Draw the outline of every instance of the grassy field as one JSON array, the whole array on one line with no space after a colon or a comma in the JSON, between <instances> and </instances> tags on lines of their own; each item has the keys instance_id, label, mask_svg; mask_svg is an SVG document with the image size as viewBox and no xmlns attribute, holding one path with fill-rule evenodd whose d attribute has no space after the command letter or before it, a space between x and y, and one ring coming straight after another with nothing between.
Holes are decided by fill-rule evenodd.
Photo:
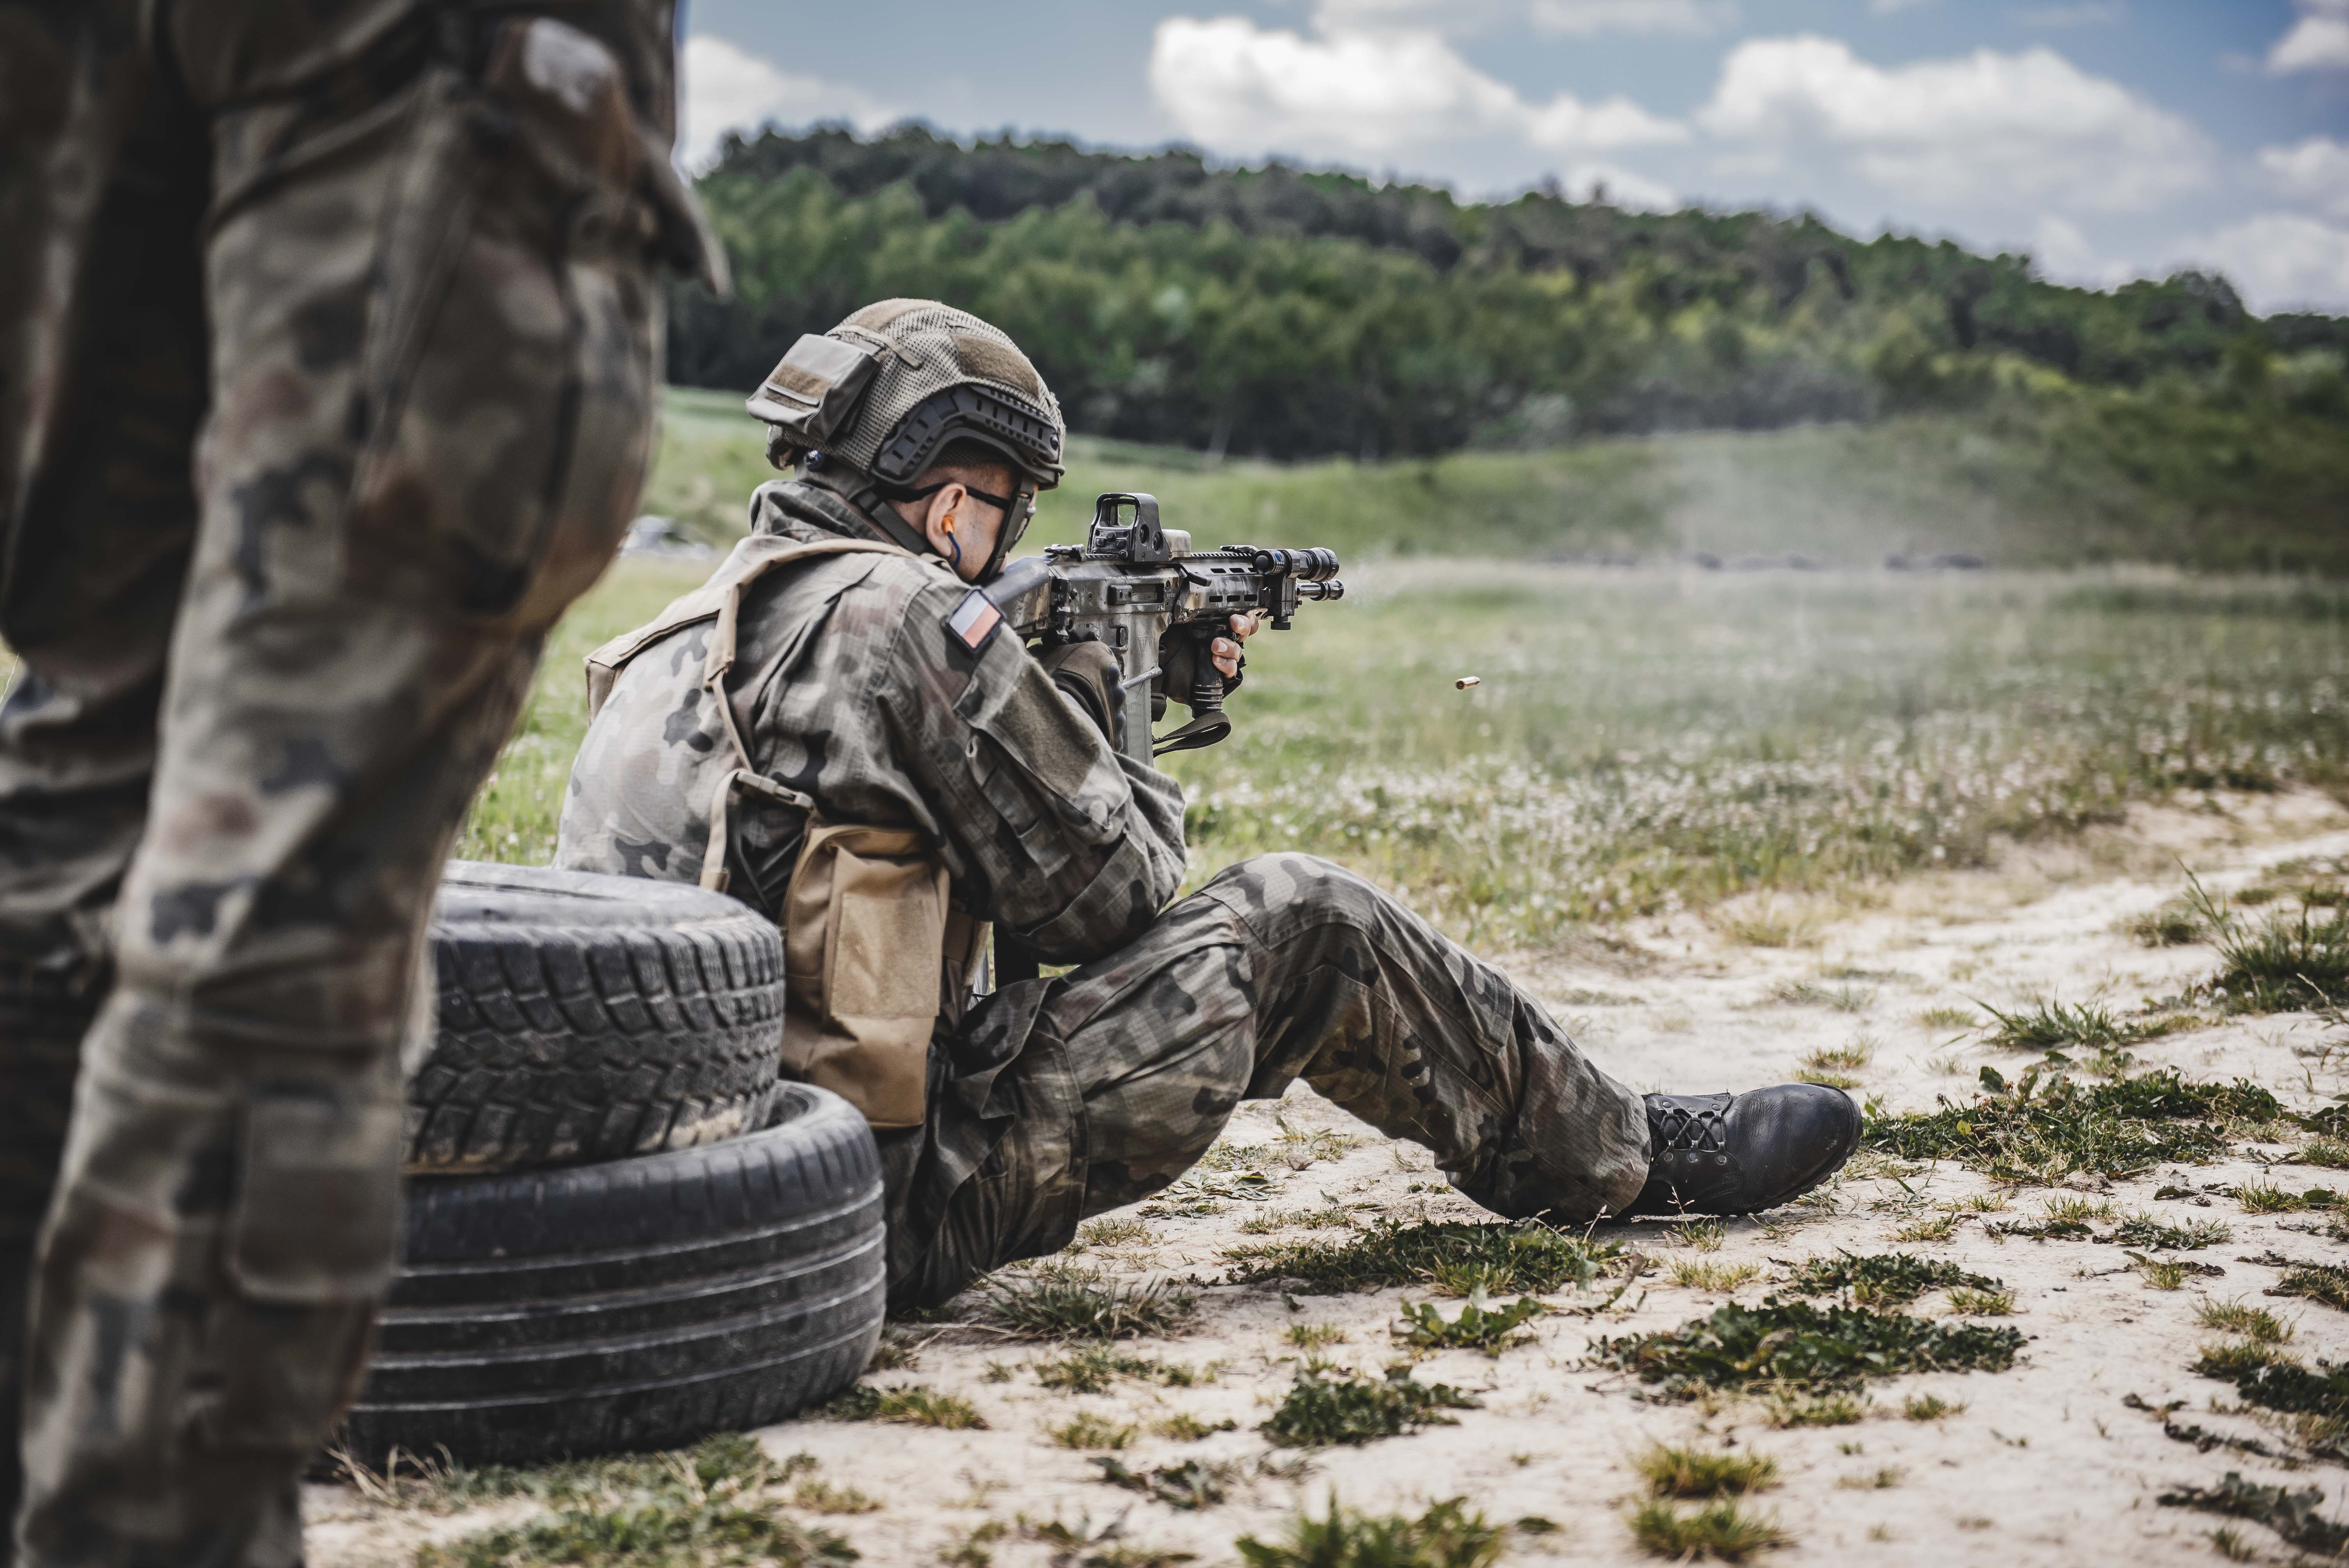
<instances>
[{"instance_id":1,"label":"grassy field","mask_svg":"<svg viewBox=\"0 0 2349 1568\"><path fill-rule=\"evenodd\" d=\"M1190 791L1194 877L1262 849L1303 848L1355 864L1464 938L1540 944L1576 924L1708 903L1753 887L1821 889L1920 867L1978 864L1999 837L2064 833L2177 790L2349 783L2349 594L2304 583L2190 578L2142 569L1918 575L1869 571L1738 573L1663 564L1622 569L1388 554L1348 573L1354 588L1342 604L1309 607L1294 631L1258 638L1226 745L1169 759ZM461 853L533 861L550 851L561 785L585 719L578 655L692 585L701 568L630 562L619 566L561 628L523 728L477 810ZM1308 542L1330 535L1303 526L1281 536Z\"/></svg>"},{"instance_id":2,"label":"grassy field","mask_svg":"<svg viewBox=\"0 0 2349 1568\"><path fill-rule=\"evenodd\" d=\"M1710 431L1365 465L1341 459L1281 465L1072 437L1067 481L1043 499L1036 532L1040 541L1078 539L1097 491L1142 489L1159 496L1169 526L1190 528L1201 545L1237 542L1325 544L1353 559L1386 555L1724 557L1793 555L1870 566L1895 553L1972 552L2003 567L2053 568L2137 561L2261 573L2278 560L2328 562L2336 575L2349 573L2349 445L2321 422L2127 398L2055 399L1961 415L1914 414L1862 425L1806 427L1756 433ZM744 528L743 497L769 477L759 432L733 394L675 389L668 394L663 448L646 508L678 517L715 543Z\"/></svg>"}]
</instances>

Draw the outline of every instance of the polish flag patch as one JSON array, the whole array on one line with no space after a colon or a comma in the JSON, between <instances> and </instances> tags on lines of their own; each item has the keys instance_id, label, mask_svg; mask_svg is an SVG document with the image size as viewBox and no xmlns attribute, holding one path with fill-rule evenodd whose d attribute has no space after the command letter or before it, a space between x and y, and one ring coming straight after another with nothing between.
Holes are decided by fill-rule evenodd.
<instances>
[{"instance_id":1,"label":"polish flag patch","mask_svg":"<svg viewBox=\"0 0 2349 1568\"><path fill-rule=\"evenodd\" d=\"M968 649L975 652L981 648L1001 621L1001 614L983 592L972 590L947 618L947 628Z\"/></svg>"}]
</instances>

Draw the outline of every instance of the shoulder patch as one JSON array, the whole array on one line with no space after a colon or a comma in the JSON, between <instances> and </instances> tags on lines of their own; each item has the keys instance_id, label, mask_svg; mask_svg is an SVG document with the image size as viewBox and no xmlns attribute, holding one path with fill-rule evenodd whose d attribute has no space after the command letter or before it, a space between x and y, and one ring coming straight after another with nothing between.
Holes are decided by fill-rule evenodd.
<instances>
[{"instance_id":1,"label":"shoulder patch","mask_svg":"<svg viewBox=\"0 0 2349 1568\"><path fill-rule=\"evenodd\" d=\"M968 649L975 652L981 648L1000 624L1002 618L999 611L982 591L975 589L967 594L947 619L947 629Z\"/></svg>"}]
</instances>

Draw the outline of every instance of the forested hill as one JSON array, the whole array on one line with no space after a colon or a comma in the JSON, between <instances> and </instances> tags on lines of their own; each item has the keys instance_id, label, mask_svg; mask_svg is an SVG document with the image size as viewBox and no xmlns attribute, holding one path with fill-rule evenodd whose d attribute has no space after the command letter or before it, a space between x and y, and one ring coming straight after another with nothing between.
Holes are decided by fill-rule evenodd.
<instances>
[{"instance_id":1,"label":"forested hill","mask_svg":"<svg viewBox=\"0 0 2349 1568\"><path fill-rule=\"evenodd\" d=\"M1949 242L1845 236L1807 214L1632 211L1537 191L1505 202L1465 202L1439 189L1288 168L1220 169L1183 150L1123 155L1050 141L955 141L904 126L869 139L838 128L730 139L699 187L737 269L738 298L722 303L682 286L671 319L669 378L681 385L748 389L802 331L822 331L866 301L895 294L943 297L995 321L1029 349L1081 432L1238 455L1397 457L1620 432L1775 427L1923 410L2033 409L2084 428L2115 466L2175 463L2181 440L2210 450L2214 478L2310 536L2349 526L2349 320L2311 315L2251 316L2225 279L2193 272L2100 293L2041 281L2025 255L1977 256Z\"/></svg>"}]
</instances>

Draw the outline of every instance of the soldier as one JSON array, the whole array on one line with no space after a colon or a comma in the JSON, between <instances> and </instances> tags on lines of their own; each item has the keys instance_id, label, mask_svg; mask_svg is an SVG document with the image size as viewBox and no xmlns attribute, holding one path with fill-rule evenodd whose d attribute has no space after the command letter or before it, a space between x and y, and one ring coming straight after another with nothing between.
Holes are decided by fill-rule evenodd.
<instances>
[{"instance_id":1,"label":"soldier","mask_svg":"<svg viewBox=\"0 0 2349 1568\"><path fill-rule=\"evenodd\" d=\"M670 160L673 28L669 0L0 0L0 628L23 666L0 711L0 1504L16 1515L20 1401L25 1483L15 1548L24 1564L298 1563L297 1478L357 1384L396 1248L402 1044L429 1024L424 923L463 808L508 734L548 626L605 565L631 513L644 467L660 326L656 270L715 264Z\"/></svg>"},{"instance_id":2,"label":"soldier","mask_svg":"<svg viewBox=\"0 0 2349 1568\"><path fill-rule=\"evenodd\" d=\"M1180 786L1107 744L1119 665L1100 643L1030 656L978 592L1017 542L1039 490L1059 480L1063 425L1052 396L1010 339L976 317L927 301L890 300L795 346L750 405L775 427L770 459L805 458L798 479L764 484L751 499L752 534L704 588L590 657L592 724L570 779L557 864L723 886L784 923L790 990L785 1057L798 1074L845 1091L876 1125L887 1173L890 1299L899 1308L939 1303L988 1269L1063 1247L1082 1217L1142 1200L1197 1161L1241 1099L1278 1097L1297 1078L1386 1133L1429 1147L1457 1189L1505 1217L1747 1212L1781 1203L1826 1180L1856 1148L1859 1117L1841 1092L1797 1084L1738 1095L1640 1097L1600 1072L1532 998L1355 873L1302 853L1268 854L1234 865L1170 908L1185 867ZM968 985L979 921L1071 973L1010 983L972 1004ZM1228 678L1251 625L1239 620L1211 651Z\"/></svg>"}]
</instances>

